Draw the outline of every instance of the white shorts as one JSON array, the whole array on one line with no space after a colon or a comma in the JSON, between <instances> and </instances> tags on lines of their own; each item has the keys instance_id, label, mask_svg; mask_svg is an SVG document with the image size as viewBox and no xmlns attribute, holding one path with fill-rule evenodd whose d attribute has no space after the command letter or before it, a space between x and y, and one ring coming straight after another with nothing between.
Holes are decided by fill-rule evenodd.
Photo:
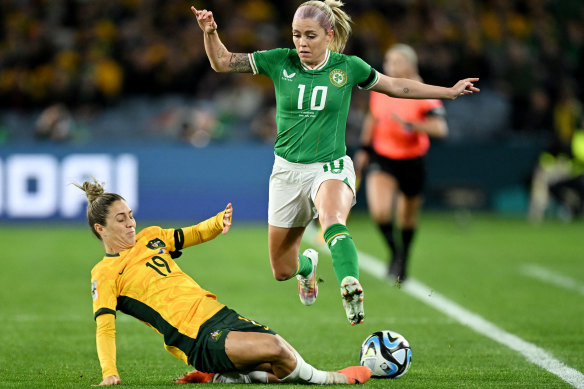
<instances>
[{"instance_id":1,"label":"white shorts","mask_svg":"<svg viewBox=\"0 0 584 389\"><path fill-rule=\"evenodd\" d=\"M345 182L353 192L352 206L356 204L355 175L353 163L350 157L346 156L331 162L321 162L306 164L290 162L276 155L270 179L269 190L268 223L273 226L285 228L300 227L306 227L312 220L318 216L314 203L320 185L326 180L337 180Z\"/></svg>"}]
</instances>

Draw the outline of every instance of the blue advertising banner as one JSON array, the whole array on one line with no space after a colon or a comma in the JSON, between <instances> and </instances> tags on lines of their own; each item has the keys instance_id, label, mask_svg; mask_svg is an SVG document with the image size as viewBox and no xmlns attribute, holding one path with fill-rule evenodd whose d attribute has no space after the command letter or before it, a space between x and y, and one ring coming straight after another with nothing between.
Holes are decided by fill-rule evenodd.
<instances>
[{"instance_id":1,"label":"blue advertising banner","mask_svg":"<svg viewBox=\"0 0 584 389\"><path fill-rule=\"evenodd\" d=\"M195 221L204 219L223 209L229 201L233 204L235 217L240 220L267 221L268 185L274 157L272 145L254 144L222 144L196 148L185 145L170 144L112 145L102 144L89 147L77 147L61 145L30 145L23 146L0 147L0 221L45 220L85 220L86 199L84 193L72 184L80 183L92 176L106 183L105 190L122 194L141 220L166 220ZM428 178L425 194L425 207L443 209L462 208L491 210L499 212L526 212L530 177L541 149L532 144L498 144L435 144L427 156ZM365 182L357 196L357 209L366 209Z\"/></svg>"},{"instance_id":2,"label":"blue advertising banner","mask_svg":"<svg viewBox=\"0 0 584 389\"><path fill-rule=\"evenodd\" d=\"M72 184L80 183L92 176L105 183L105 190L123 195L141 220L200 220L211 216L223 209L230 201L234 207L234 215L243 220L267 220L268 183L273 161L273 147L268 145L214 146L199 149L185 146L167 145L135 146L129 147L105 145L79 148L55 145L0 148L0 220L81 220L85 218L86 199L84 193Z\"/></svg>"}]
</instances>

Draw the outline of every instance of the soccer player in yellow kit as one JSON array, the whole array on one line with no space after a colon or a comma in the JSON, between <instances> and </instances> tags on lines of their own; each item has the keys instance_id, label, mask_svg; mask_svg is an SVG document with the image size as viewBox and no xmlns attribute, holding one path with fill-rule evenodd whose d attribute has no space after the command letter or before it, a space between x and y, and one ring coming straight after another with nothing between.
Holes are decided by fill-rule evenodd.
<instances>
[{"instance_id":1,"label":"soccer player in yellow kit","mask_svg":"<svg viewBox=\"0 0 584 389\"><path fill-rule=\"evenodd\" d=\"M100 385L121 384L116 364L115 323L116 311L121 311L136 318L163 335L165 347L171 354L197 369L176 381L180 383L197 382L226 382L239 383L262 382L295 382L307 384L353 384L366 382L372 374L368 367L352 366L332 373L318 370L303 360L296 350L270 328L240 315L219 302L214 294L201 288L193 279L182 271L174 260L181 254L181 249L208 241L229 230L231 225L232 209L231 204L215 216L196 225L177 229L165 229L155 226L146 228L136 234L136 224L132 211L124 199L118 194L104 192L103 186L95 180L78 185L88 197L87 216L91 230L103 243L106 255L91 271L91 288L94 316L97 323L96 339L98 356L101 364L103 380Z\"/></svg>"}]
</instances>

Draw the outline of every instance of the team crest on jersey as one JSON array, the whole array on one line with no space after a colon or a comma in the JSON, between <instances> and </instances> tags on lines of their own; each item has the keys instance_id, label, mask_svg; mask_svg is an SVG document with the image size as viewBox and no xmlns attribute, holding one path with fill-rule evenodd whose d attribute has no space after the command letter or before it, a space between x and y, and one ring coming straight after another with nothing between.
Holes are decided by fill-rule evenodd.
<instances>
[{"instance_id":1,"label":"team crest on jersey","mask_svg":"<svg viewBox=\"0 0 584 389\"><path fill-rule=\"evenodd\" d=\"M282 78L283 80L292 81L296 74L295 72L289 75L286 69L283 69L283 76Z\"/></svg>"},{"instance_id":2,"label":"team crest on jersey","mask_svg":"<svg viewBox=\"0 0 584 389\"><path fill-rule=\"evenodd\" d=\"M97 284L97 280L94 280L91 285L91 289L92 299L95 300L98 298Z\"/></svg>"},{"instance_id":3,"label":"team crest on jersey","mask_svg":"<svg viewBox=\"0 0 584 389\"><path fill-rule=\"evenodd\" d=\"M214 341L218 341L219 339L222 335L223 331L221 330L216 330L210 334L211 339Z\"/></svg>"},{"instance_id":4,"label":"team crest on jersey","mask_svg":"<svg viewBox=\"0 0 584 389\"><path fill-rule=\"evenodd\" d=\"M160 239L159 238L155 238L155 239L149 241L146 246L151 249L157 249L162 247L166 247L165 243Z\"/></svg>"},{"instance_id":5,"label":"team crest on jersey","mask_svg":"<svg viewBox=\"0 0 584 389\"><path fill-rule=\"evenodd\" d=\"M329 74L329 78L332 84L338 87L341 87L345 85L347 81L347 75L343 70L339 69L333 69Z\"/></svg>"}]
</instances>

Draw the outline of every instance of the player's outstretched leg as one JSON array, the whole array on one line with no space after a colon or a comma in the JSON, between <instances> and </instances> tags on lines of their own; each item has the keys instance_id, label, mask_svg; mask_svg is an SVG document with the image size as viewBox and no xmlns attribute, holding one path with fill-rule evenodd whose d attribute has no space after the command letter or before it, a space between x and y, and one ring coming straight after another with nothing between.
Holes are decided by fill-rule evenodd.
<instances>
[{"instance_id":1,"label":"player's outstretched leg","mask_svg":"<svg viewBox=\"0 0 584 389\"><path fill-rule=\"evenodd\" d=\"M323 385L346 384L356 384L365 383L371 376L371 370L365 366L353 366L342 369L338 371L324 371L316 369L311 365L304 361L302 357L294 350L296 358L296 365L294 369L288 376L281 378L281 382L290 383L312 384Z\"/></svg>"},{"instance_id":2,"label":"player's outstretched leg","mask_svg":"<svg viewBox=\"0 0 584 389\"><path fill-rule=\"evenodd\" d=\"M316 272L318 261L318 252L312 249L308 249L303 252L303 255L307 257L311 260L312 264L312 270L310 274L306 276L299 274L297 275L298 283L298 288L300 301L305 305L312 305L315 301L317 297L318 291L318 287L316 279Z\"/></svg>"},{"instance_id":3,"label":"player's outstretched leg","mask_svg":"<svg viewBox=\"0 0 584 389\"><path fill-rule=\"evenodd\" d=\"M355 277L347 276L342 280L340 289L341 291L343 305L345 309L348 320L353 325L362 323L364 318L364 309L363 305L364 295L362 286Z\"/></svg>"}]
</instances>

